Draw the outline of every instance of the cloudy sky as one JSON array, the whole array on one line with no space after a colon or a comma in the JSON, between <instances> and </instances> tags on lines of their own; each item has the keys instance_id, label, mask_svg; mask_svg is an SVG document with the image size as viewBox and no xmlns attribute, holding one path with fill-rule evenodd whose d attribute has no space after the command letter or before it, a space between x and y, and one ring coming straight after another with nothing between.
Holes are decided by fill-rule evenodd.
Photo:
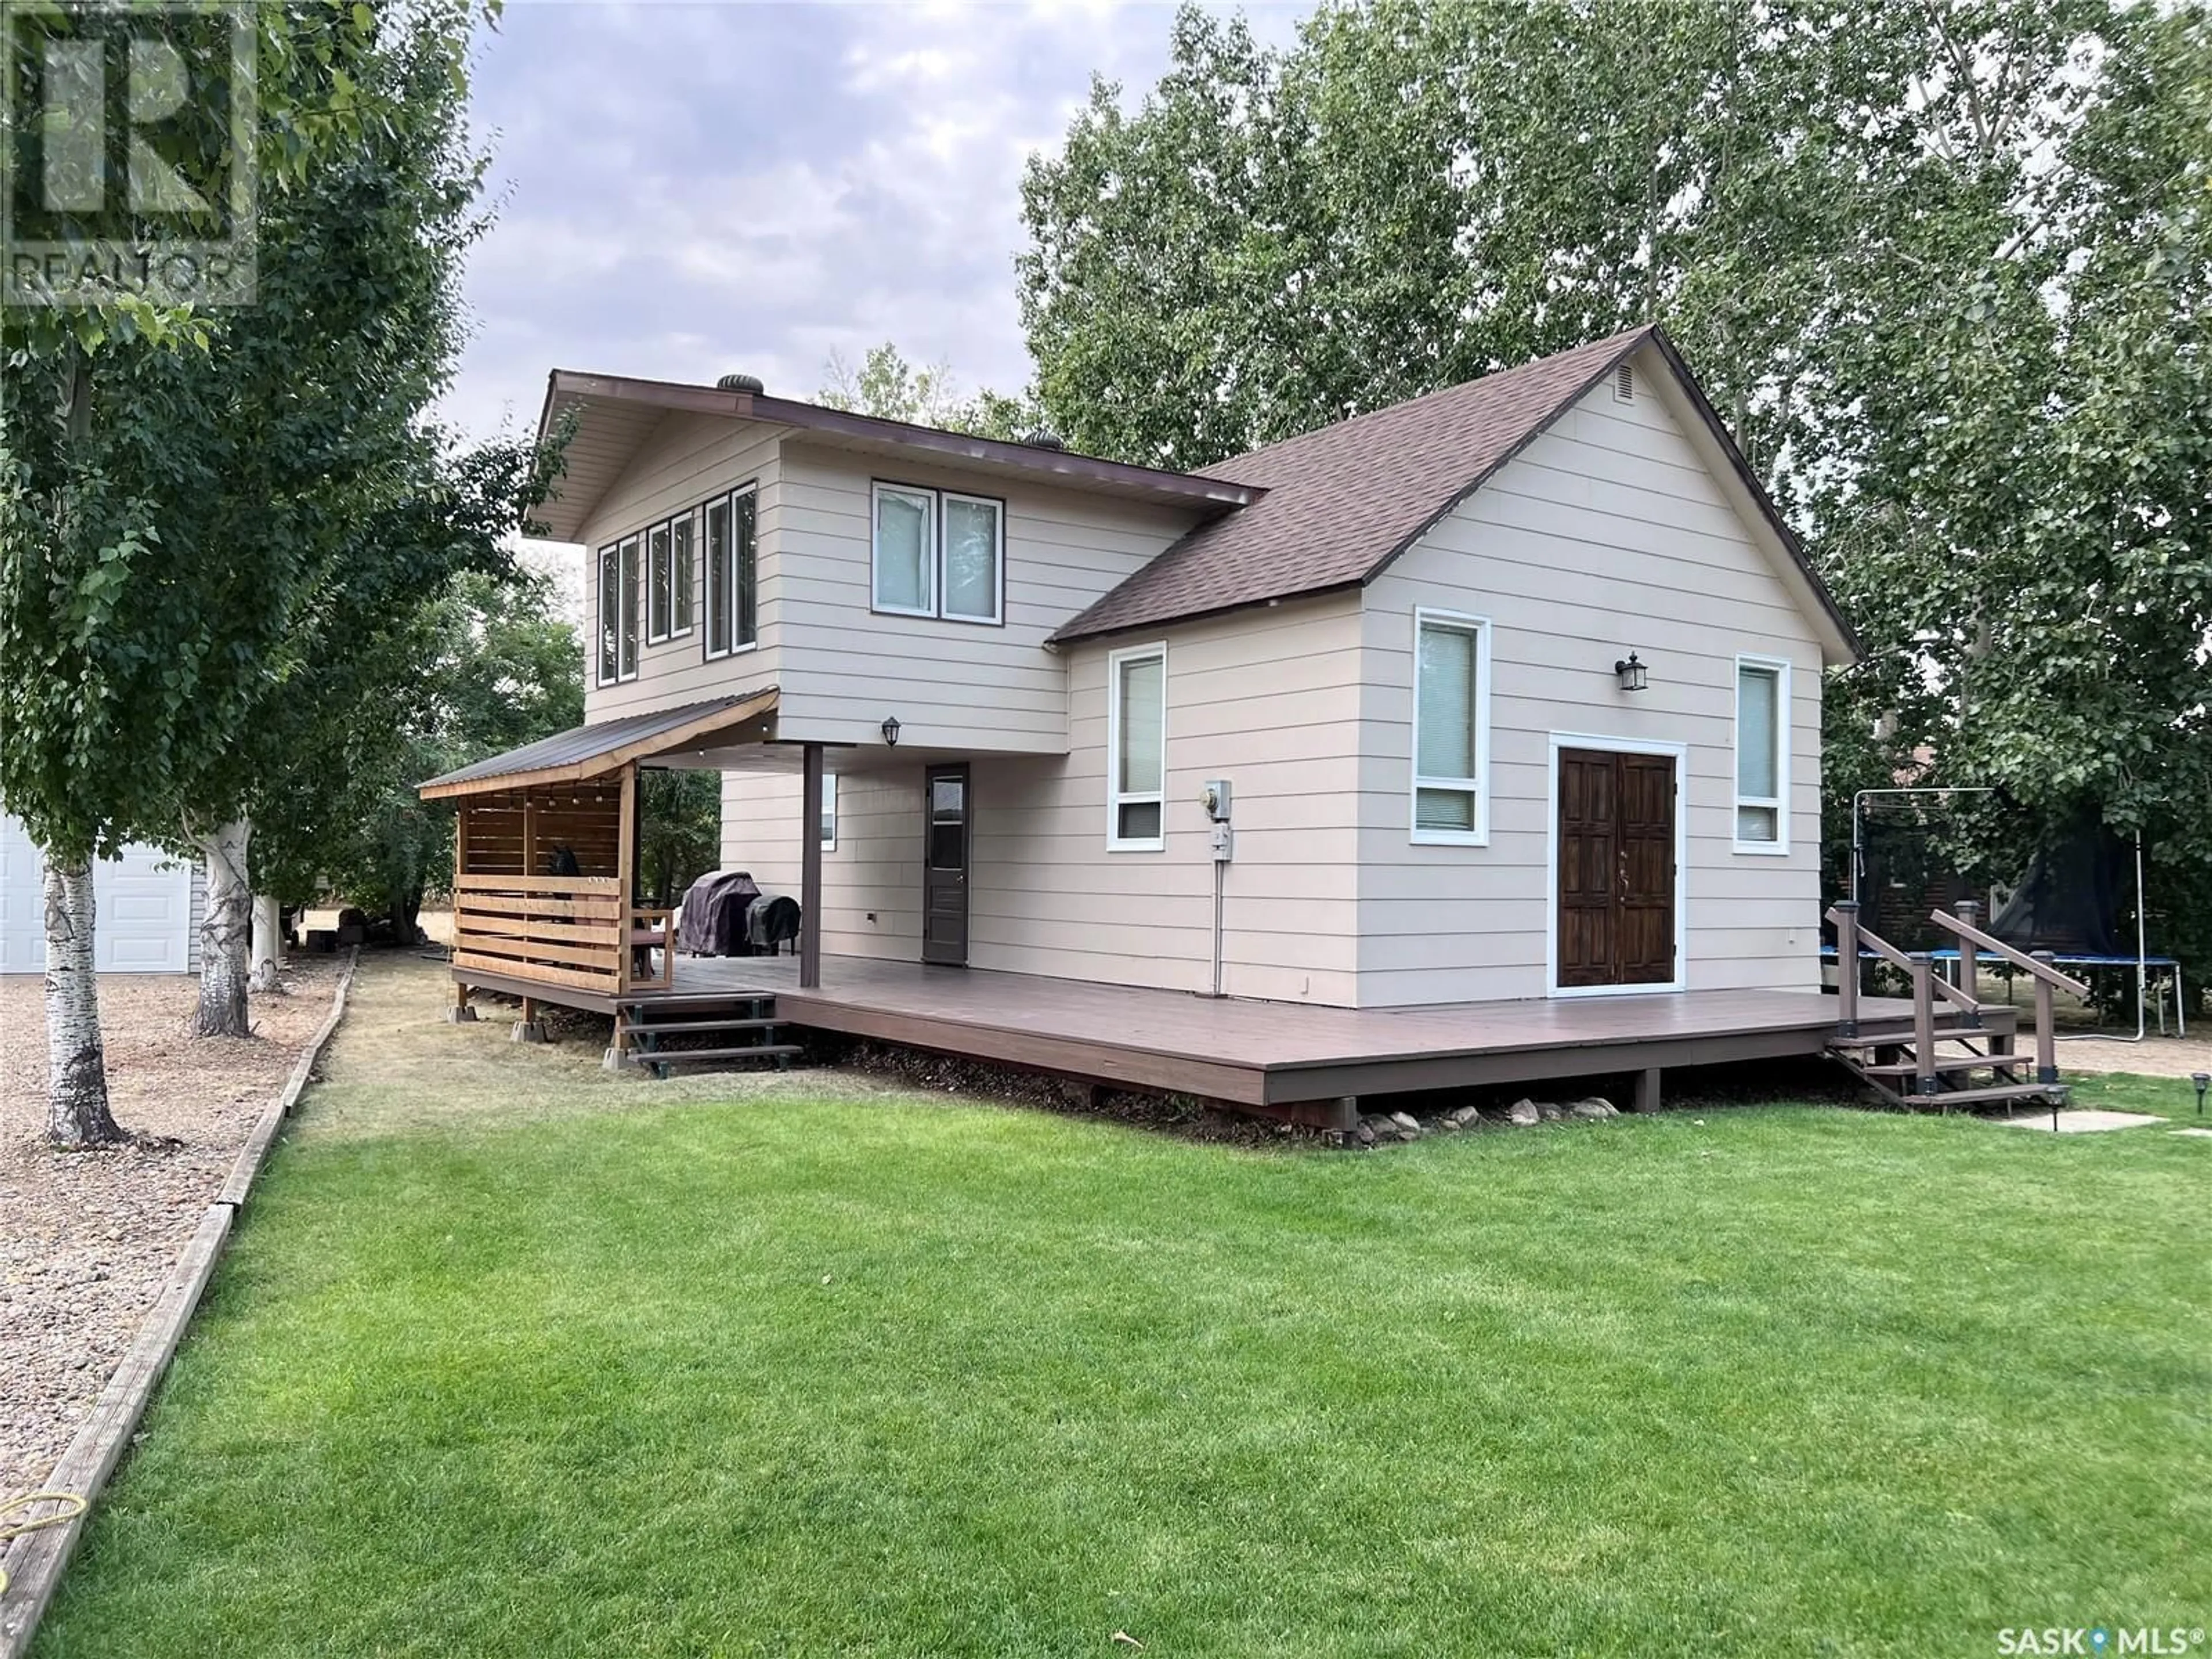
<instances>
[{"instance_id":1,"label":"cloudy sky","mask_svg":"<svg viewBox=\"0 0 2212 1659\"><path fill-rule=\"evenodd\" d=\"M1096 71L1121 83L1132 102L1165 68L1170 5L605 3L512 0L500 29L479 47L475 119L492 147L499 222L473 256L466 290L477 331L447 414L477 436L535 423L546 373L553 366L701 381L742 368L785 395L812 396L833 349L854 359L872 343L892 338L914 362L949 362L963 387L1018 388L1029 377L1014 297L1012 259L1023 245L1017 187L1025 156L1057 142ZM1307 0L1243 7L1261 37L1287 42Z\"/></svg>"}]
</instances>

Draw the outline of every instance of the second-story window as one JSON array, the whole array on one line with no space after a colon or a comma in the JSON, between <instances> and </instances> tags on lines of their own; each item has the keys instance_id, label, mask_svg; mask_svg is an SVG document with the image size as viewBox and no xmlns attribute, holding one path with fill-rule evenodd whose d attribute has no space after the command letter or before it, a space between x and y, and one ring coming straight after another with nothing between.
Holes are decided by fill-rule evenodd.
<instances>
[{"instance_id":1,"label":"second-story window","mask_svg":"<svg viewBox=\"0 0 2212 1659\"><path fill-rule=\"evenodd\" d=\"M648 578L647 594L647 643L657 643L670 638L672 586L671 545L672 525L665 523L653 526L647 534Z\"/></svg>"},{"instance_id":2,"label":"second-story window","mask_svg":"<svg viewBox=\"0 0 2212 1659\"><path fill-rule=\"evenodd\" d=\"M1004 619L1005 504L994 498L878 482L873 489L872 580L872 607L878 612L996 624Z\"/></svg>"},{"instance_id":3,"label":"second-story window","mask_svg":"<svg viewBox=\"0 0 2212 1659\"><path fill-rule=\"evenodd\" d=\"M650 636L659 640L686 636L693 628L693 594L696 510L686 512L651 533L651 603L657 610L659 629Z\"/></svg>"},{"instance_id":4,"label":"second-story window","mask_svg":"<svg viewBox=\"0 0 2212 1659\"><path fill-rule=\"evenodd\" d=\"M751 647L757 641L757 489L750 483L729 495L710 502L703 508L705 585L705 653L710 658Z\"/></svg>"},{"instance_id":5,"label":"second-story window","mask_svg":"<svg viewBox=\"0 0 2212 1659\"><path fill-rule=\"evenodd\" d=\"M632 536L600 550L597 602L598 640L598 684L604 685L636 678L638 669L641 537Z\"/></svg>"}]
</instances>

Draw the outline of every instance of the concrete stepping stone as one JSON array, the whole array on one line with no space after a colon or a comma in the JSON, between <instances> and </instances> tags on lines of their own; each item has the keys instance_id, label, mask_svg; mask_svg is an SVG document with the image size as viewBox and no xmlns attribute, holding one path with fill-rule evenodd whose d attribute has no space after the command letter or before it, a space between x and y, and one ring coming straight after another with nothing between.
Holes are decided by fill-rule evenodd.
<instances>
[{"instance_id":1,"label":"concrete stepping stone","mask_svg":"<svg viewBox=\"0 0 2212 1659\"><path fill-rule=\"evenodd\" d=\"M2063 1133L2098 1133L2167 1121L2158 1115L2092 1109L2063 1109L2054 1116L2048 1113L2032 1114L1998 1121L2010 1127Z\"/></svg>"}]
</instances>

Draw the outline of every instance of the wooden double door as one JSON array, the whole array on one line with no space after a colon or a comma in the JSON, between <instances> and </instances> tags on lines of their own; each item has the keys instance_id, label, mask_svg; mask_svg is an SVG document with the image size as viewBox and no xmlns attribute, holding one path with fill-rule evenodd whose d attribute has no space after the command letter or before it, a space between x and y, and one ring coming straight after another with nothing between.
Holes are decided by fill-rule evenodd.
<instances>
[{"instance_id":1,"label":"wooden double door","mask_svg":"<svg viewBox=\"0 0 2212 1659\"><path fill-rule=\"evenodd\" d=\"M1676 761L1671 755L1568 749L1559 752L1558 799L1557 983L1562 988L1672 984L1676 980Z\"/></svg>"}]
</instances>

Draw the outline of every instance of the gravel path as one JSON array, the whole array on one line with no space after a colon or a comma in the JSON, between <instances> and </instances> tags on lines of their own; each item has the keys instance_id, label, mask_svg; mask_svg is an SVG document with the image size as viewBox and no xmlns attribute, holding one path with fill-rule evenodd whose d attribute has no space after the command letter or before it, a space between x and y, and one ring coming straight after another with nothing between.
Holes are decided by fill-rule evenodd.
<instances>
[{"instance_id":1,"label":"gravel path","mask_svg":"<svg viewBox=\"0 0 2212 1659\"><path fill-rule=\"evenodd\" d=\"M46 1049L40 976L0 977L0 1496L40 1486L137 1331L178 1255L226 1178L238 1150L329 1010L337 969L336 958L305 958L285 977L291 996L254 999L251 1040L194 1040L186 1033L198 983L175 975L104 975L99 987L113 1111L122 1126L147 1138L143 1143L90 1154L57 1154L44 1145Z\"/></svg>"}]
</instances>

